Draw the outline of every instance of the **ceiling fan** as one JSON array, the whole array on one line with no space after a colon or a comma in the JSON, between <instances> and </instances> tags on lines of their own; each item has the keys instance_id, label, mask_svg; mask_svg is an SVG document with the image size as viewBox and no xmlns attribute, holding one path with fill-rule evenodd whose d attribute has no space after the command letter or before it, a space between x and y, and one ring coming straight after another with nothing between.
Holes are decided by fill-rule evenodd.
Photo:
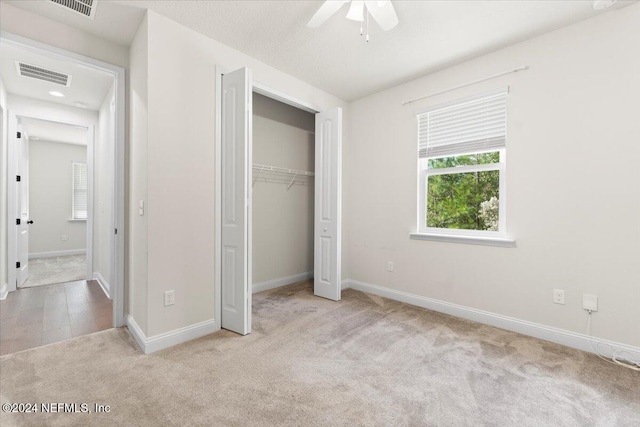
<instances>
[{"instance_id":1,"label":"ceiling fan","mask_svg":"<svg viewBox=\"0 0 640 427\"><path fill-rule=\"evenodd\" d=\"M366 18L367 30L367 41L369 40L368 33L368 22L369 14L385 32L395 27L398 23L398 19L391 0L326 0L306 25L314 29L321 25L342 8L345 4L350 3L350 6L346 18L352 20L361 22L361 35L363 35L363 28L362 26Z\"/></svg>"}]
</instances>

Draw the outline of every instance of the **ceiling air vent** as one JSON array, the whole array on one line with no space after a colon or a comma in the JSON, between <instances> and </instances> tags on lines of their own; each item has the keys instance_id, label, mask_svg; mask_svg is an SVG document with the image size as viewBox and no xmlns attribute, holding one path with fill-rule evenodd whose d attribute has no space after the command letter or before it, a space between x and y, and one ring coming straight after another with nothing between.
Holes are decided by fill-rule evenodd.
<instances>
[{"instance_id":1,"label":"ceiling air vent","mask_svg":"<svg viewBox=\"0 0 640 427\"><path fill-rule=\"evenodd\" d=\"M16 66L18 73L18 75L37 79L69 87L71 82L71 76L67 74L62 73L36 66L16 61Z\"/></svg>"},{"instance_id":2,"label":"ceiling air vent","mask_svg":"<svg viewBox=\"0 0 640 427\"><path fill-rule=\"evenodd\" d=\"M84 16L89 18L94 19L98 0L50 0L52 2L71 10Z\"/></svg>"}]
</instances>

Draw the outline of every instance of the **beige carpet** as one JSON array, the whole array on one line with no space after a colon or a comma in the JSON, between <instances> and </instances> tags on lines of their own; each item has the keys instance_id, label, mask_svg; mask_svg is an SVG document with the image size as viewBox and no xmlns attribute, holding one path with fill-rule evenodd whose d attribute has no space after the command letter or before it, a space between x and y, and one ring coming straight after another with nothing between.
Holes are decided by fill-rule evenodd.
<instances>
[{"instance_id":1,"label":"beige carpet","mask_svg":"<svg viewBox=\"0 0 640 427\"><path fill-rule=\"evenodd\" d=\"M310 425L573 426L640 426L640 374L608 364L590 354L350 290L344 291L342 302L337 303L312 296L310 283L303 283L254 295L253 333L245 338L226 331L147 356L140 353L126 329L107 331L0 358L0 402L80 402L107 404L112 408L109 414L48 414L0 415L1 425L107 425L111 426L222 425Z\"/></svg>"},{"instance_id":2,"label":"beige carpet","mask_svg":"<svg viewBox=\"0 0 640 427\"><path fill-rule=\"evenodd\" d=\"M22 287L23 288L70 282L86 279L87 272L86 255L73 255L67 256L29 259L29 275Z\"/></svg>"}]
</instances>

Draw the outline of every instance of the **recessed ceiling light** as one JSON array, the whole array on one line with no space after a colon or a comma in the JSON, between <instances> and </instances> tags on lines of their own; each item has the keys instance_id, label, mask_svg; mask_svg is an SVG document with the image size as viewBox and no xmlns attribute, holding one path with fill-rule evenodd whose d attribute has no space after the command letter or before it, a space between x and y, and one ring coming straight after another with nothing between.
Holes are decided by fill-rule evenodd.
<instances>
[{"instance_id":1,"label":"recessed ceiling light","mask_svg":"<svg viewBox=\"0 0 640 427\"><path fill-rule=\"evenodd\" d=\"M66 96L62 93L58 91L50 91L49 94L56 97L63 97Z\"/></svg>"},{"instance_id":2,"label":"recessed ceiling light","mask_svg":"<svg viewBox=\"0 0 640 427\"><path fill-rule=\"evenodd\" d=\"M596 10L602 10L606 9L610 7L618 1L616 0L594 0L593 5L593 9Z\"/></svg>"},{"instance_id":3,"label":"recessed ceiling light","mask_svg":"<svg viewBox=\"0 0 640 427\"><path fill-rule=\"evenodd\" d=\"M87 104L86 104L82 102L76 102L73 104L77 107L86 109L88 107Z\"/></svg>"}]
</instances>

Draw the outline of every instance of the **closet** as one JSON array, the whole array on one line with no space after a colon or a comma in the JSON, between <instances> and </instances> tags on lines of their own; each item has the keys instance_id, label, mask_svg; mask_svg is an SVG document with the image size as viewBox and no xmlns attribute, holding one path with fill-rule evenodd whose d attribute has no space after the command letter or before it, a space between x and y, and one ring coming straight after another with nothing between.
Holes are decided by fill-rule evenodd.
<instances>
[{"instance_id":1,"label":"closet","mask_svg":"<svg viewBox=\"0 0 640 427\"><path fill-rule=\"evenodd\" d=\"M252 271L253 293L313 278L314 266L314 217L315 115L254 92L253 96L252 206Z\"/></svg>"}]
</instances>

